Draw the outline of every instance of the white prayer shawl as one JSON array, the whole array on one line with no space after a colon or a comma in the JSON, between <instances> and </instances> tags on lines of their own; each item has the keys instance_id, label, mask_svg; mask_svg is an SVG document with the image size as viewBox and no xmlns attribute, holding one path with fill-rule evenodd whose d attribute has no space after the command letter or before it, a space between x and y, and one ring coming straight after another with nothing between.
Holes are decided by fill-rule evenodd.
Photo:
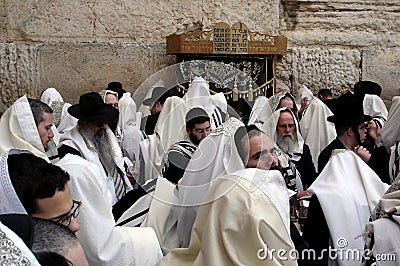
<instances>
[{"instance_id":1,"label":"white prayer shawl","mask_svg":"<svg viewBox=\"0 0 400 266\"><path fill-rule=\"evenodd\" d=\"M39 135L29 103L27 97L25 95L15 101L14 104L5 111L0 120L0 130L1 134L0 143L0 154L1 154L11 149L21 149L30 151L36 156L44 159L48 162L50 162L48 157L45 152L42 142Z\"/></svg>"},{"instance_id":2,"label":"white prayer shawl","mask_svg":"<svg viewBox=\"0 0 400 266\"><path fill-rule=\"evenodd\" d=\"M318 157L321 151L332 141L336 138L336 132L335 127L333 123L327 121L327 117L333 115L332 111L318 98L314 98L308 107L303 114L303 116L299 123L301 133L305 143L309 146L315 169L318 169Z\"/></svg>"},{"instance_id":3,"label":"white prayer shawl","mask_svg":"<svg viewBox=\"0 0 400 266\"><path fill-rule=\"evenodd\" d=\"M321 173L308 190L310 192L316 194L321 205L331 236L333 248L340 250L343 249L342 255L347 250L353 251L354 250L362 251L364 247L364 243L362 238L357 238L362 232L369 218L378 202L389 186L382 182L373 170L358 156L354 152L347 150L335 150L327 164ZM335 261L339 266L360 265L361 260L348 260L344 259Z\"/></svg>"},{"instance_id":4,"label":"white prayer shawl","mask_svg":"<svg viewBox=\"0 0 400 266\"><path fill-rule=\"evenodd\" d=\"M395 164L395 157L396 152L400 155L400 145L395 144L400 141L400 96L393 97L391 107L389 111L388 118L386 122L381 131L382 135L382 141L384 145L390 149L389 172L391 181L395 180L395 174L398 170Z\"/></svg>"},{"instance_id":5,"label":"white prayer shawl","mask_svg":"<svg viewBox=\"0 0 400 266\"><path fill-rule=\"evenodd\" d=\"M255 101L250 114L249 118L248 125L255 124L257 123L262 125L262 124L266 123L266 122L272 113L270 106L268 103L268 99L264 96L258 96Z\"/></svg>"},{"instance_id":6,"label":"white prayer shawl","mask_svg":"<svg viewBox=\"0 0 400 266\"><path fill-rule=\"evenodd\" d=\"M0 222L0 232L4 233L0 239L0 244L2 252L6 251L8 256L2 256L1 261L3 265L23 265L40 266L40 265L36 258L21 238L6 226Z\"/></svg>"},{"instance_id":7,"label":"white prayer shawl","mask_svg":"<svg viewBox=\"0 0 400 266\"><path fill-rule=\"evenodd\" d=\"M287 94L293 101L295 105L295 100L293 96L287 91L283 91L275 94L269 98L268 97L268 102L272 111L272 112L278 109L278 107L282 98L284 98ZM298 106L294 106L294 108L296 107Z\"/></svg>"},{"instance_id":8,"label":"white prayer shawl","mask_svg":"<svg viewBox=\"0 0 400 266\"><path fill-rule=\"evenodd\" d=\"M44 91L43 92L40 98L40 102L41 101L45 103L49 106L51 106L52 101L63 102L63 99L60 93L54 88L49 88Z\"/></svg>"},{"instance_id":9,"label":"white prayer shawl","mask_svg":"<svg viewBox=\"0 0 400 266\"><path fill-rule=\"evenodd\" d=\"M209 85L207 81L203 78L201 77L195 77L192 81L190 86L187 92L183 97L188 108L188 110L195 107L199 107L205 110L210 117L214 111L214 107L213 100L211 97L209 90Z\"/></svg>"},{"instance_id":10,"label":"white prayer shawl","mask_svg":"<svg viewBox=\"0 0 400 266\"><path fill-rule=\"evenodd\" d=\"M155 231L163 253L165 255L171 250L179 247L180 244L177 233L178 206L178 192L175 184L172 183L165 178L157 178L156 186L152 199L149 211L145 220L141 226L152 227Z\"/></svg>"},{"instance_id":11,"label":"white prayer shawl","mask_svg":"<svg viewBox=\"0 0 400 266\"><path fill-rule=\"evenodd\" d=\"M45 103L50 107L53 102L63 102L63 99L60 93L54 88L49 88L44 91L43 92L39 100ZM53 124L52 128L54 135L55 146L56 145L58 145L60 136L58 129Z\"/></svg>"},{"instance_id":12,"label":"white prayer shawl","mask_svg":"<svg viewBox=\"0 0 400 266\"><path fill-rule=\"evenodd\" d=\"M378 122L381 128L383 127L386 121L388 116L388 112L386 107L383 101L379 96L370 94L366 94L364 98L363 103L364 113L371 116L372 118Z\"/></svg>"},{"instance_id":13,"label":"white prayer shawl","mask_svg":"<svg viewBox=\"0 0 400 266\"><path fill-rule=\"evenodd\" d=\"M9 154L14 154L24 152L19 150L11 150L2 154L0 158L0 185L1 183L0 190L0 214L13 214L11 213L20 214L27 214L27 213L18 196L13 186L9 175L8 166L8 162L7 162Z\"/></svg>"},{"instance_id":14,"label":"white prayer shawl","mask_svg":"<svg viewBox=\"0 0 400 266\"><path fill-rule=\"evenodd\" d=\"M302 85L298 90L296 94L295 101L296 105L298 110L300 110L301 106L301 102L302 98L307 97L308 101L307 100L306 110L314 98L316 98L310 90L304 85Z\"/></svg>"},{"instance_id":15,"label":"white prayer shawl","mask_svg":"<svg viewBox=\"0 0 400 266\"><path fill-rule=\"evenodd\" d=\"M147 181L158 177L164 164L163 157L172 144L184 139L186 134L185 127L185 117L187 109L182 99L176 96L173 96L166 99L158 119L155 129L155 133L149 136L139 144L141 156L141 170L139 184L143 184Z\"/></svg>"},{"instance_id":16,"label":"white prayer shawl","mask_svg":"<svg viewBox=\"0 0 400 266\"><path fill-rule=\"evenodd\" d=\"M107 186L99 180L98 176L102 176L100 169L94 164L85 160L79 156L68 154L56 164L69 173L71 178L69 184L73 199L82 201L80 213L76 219L80 226L80 230L76 234L85 252L86 257L90 265L154 265L163 257L160 249L156 235L152 228L130 227L116 226L110 205L106 200Z\"/></svg>"},{"instance_id":17,"label":"white prayer shawl","mask_svg":"<svg viewBox=\"0 0 400 266\"><path fill-rule=\"evenodd\" d=\"M396 142L396 141L400 141L400 96L396 96L394 97L393 97L391 106L389 111L388 118L383 128L382 129L382 140L385 146L389 147L393 146Z\"/></svg>"},{"instance_id":18,"label":"white prayer shawl","mask_svg":"<svg viewBox=\"0 0 400 266\"><path fill-rule=\"evenodd\" d=\"M205 138L200 143L192 158L189 162L182 178L178 183L179 191L179 206L183 206L179 209L178 224L178 235L181 243L181 247L187 247L190 240L190 234L197 212L198 207L204 203L202 200L210 185L218 176L232 173L245 167L237 151L234 138L234 134L240 126L245 126L242 122L232 116L227 121Z\"/></svg>"},{"instance_id":19,"label":"white prayer shawl","mask_svg":"<svg viewBox=\"0 0 400 266\"><path fill-rule=\"evenodd\" d=\"M372 255L377 259L376 265L390 265L397 266L400 260L400 183L400 175L398 175L396 179L383 196L375 209L374 213L371 217L372 221L366 225L364 236L365 240L365 247L364 251L372 251ZM365 261L362 265L366 265L367 261Z\"/></svg>"},{"instance_id":20,"label":"white prayer shawl","mask_svg":"<svg viewBox=\"0 0 400 266\"><path fill-rule=\"evenodd\" d=\"M79 131L79 125L61 135L60 141L60 145L64 144L69 146L79 151L83 158L95 164L100 170L102 174L97 177L101 180L106 180L110 193L106 195L106 201L111 202L112 206L117 200L115 193L114 182L111 176L107 176L107 175L101 162L97 152L91 147L88 147L85 141ZM119 146L115 137L109 128L107 127L106 133L109 137L111 148L110 152L114 155L114 160L116 164L124 174L123 176L127 191L132 190L132 186L129 180L126 176L125 171L123 165L125 161Z\"/></svg>"},{"instance_id":21,"label":"white prayer shawl","mask_svg":"<svg viewBox=\"0 0 400 266\"><path fill-rule=\"evenodd\" d=\"M125 92L121 98L118 103L119 111L119 125L122 130L125 126L132 124L136 126L136 104L132 97L130 92Z\"/></svg>"},{"instance_id":22,"label":"white prayer shawl","mask_svg":"<svg viewBox=\"0 0 400 266\"><path fill-rule=\"evenodd\" d=\"M295 248L289 236L289 204L286 186L280 172L273 170L269 171L254 168L240 170L228 175L221 176L214 180L204 198L205 205L200 206L192 232L189 248L180 248L172 250L158 265L297 265L296 261L290 259L286 260L276 256L263 257L264 251L269 253L271 249L283 250L288 253Z\"/></svg>"},{"instance_id":23,"label":"white prayer shawl","mask_svg":"<svg viewBox=\"0 0 400 266\"><path fill-rule=\"evenodd\" d=\"M223 93L221 92L220 92L212 95L211 96L213 104L218 107L225 113L229 112L228 111L228 108L227 101Z\"/></svg>"},{"instance_id":24,"label":"white prayer shawl","mask_svg":"<svg viewBox=\"0 0 400 266\"><path fill-rule=\"evenodd\" d=\"M296 136L293 137L297 138L297 140L292 150L290 151L289 152L291 156L290 160L293 160L298 161L301 157L301 155L303 152L304 141L301 134L299 129L300 129L298 122L295 116L291 110L289 108L285 107L286 108L281 108L273 112L272 115L262 127L261 130L265 133L272 139L274 143L277 143L278 137L276 131L277 126L279 119L281 111L289 111L292 115L295 125L296 128L295 133Z\"/></svg>"},{"instance_id":25,"label":"white prayer shawl","mask_svg":"<svg viewBox=\"0 0 400 266\"><path fill-rule=\"evenodd\" d=\"M123 138L122 143L122 149L124 149L130 154L130 158L133 162L133 155L136 162L136 168L139 172L139 167L140 163L139 158L139 144L143 139L143 135L140 131L136 126L136 105L134 101L131 97L129 92L126 92L119 101L119 110L120 115L119 119L120 127L122 131Z\"/></svg>"},{"instance_id":26,"label":"white prayer shawl","mask_svg":"<svg viewBox=\"0 0 400 266\"><path fill-rule=\"evenodd\" d=\"M58 132L61 134L62 134L65 132L70 130L77 125L78 119L69 114L67 110L72 105L69 103L65 103L63 106L61 116L61 121L59 125L57 127Z\"/></svg>"}]
</instances>

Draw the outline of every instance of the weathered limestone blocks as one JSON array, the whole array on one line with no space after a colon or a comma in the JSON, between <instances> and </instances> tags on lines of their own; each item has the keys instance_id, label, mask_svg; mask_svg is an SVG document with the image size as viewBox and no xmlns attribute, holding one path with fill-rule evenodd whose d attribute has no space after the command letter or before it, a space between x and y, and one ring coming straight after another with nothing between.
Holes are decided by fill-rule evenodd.
<instances>
[{"instance_id":1,"label":"weathered limestone blocks","mask_svg":"<svg viewBox=\"0 0 400 266\"><path fill-rule=\"evenodd\" d=\"M36 87L37 81L37 71L36 67L37 55L37 48L35 45L8 43L0 43L0 113L4 112L7 107L20 96L25 94L32 95L36 95L37 91Z\"/></svg>"}]
</instances>

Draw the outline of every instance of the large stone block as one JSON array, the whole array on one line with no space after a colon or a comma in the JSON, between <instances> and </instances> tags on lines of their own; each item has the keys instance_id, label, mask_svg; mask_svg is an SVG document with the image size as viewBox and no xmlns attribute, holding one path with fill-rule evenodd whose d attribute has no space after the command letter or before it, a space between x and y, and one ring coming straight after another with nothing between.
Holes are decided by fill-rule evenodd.
<instances>
[{"instance_id":1,"label":"large stone block","mask_svg":"<svg viewBox=\"0 0 400 266\"><path fill-rule=\"evenodd\" d=\"M386 105L389 106L393 96L400 95L400 48L390 48L392 49L376 50L363 50L362 69L362 80L370 80L376 82L381 85L383 90L381 96L385 102Z\"/></svg>"},{"instance_id":2,"label":"large stone block","mask_svg":"<svg viewBox=\"0 0 400 266\"><path fill-rule=\"evenodd\" d=\"M291 77L292 91L294 94L302 84L306 85L309 89L315 93L322 87L327 87L331 88L336 96L340 95L348 89L353 87L354 83L358 81L358 68L360 60L360 52L356 50L328 49L316 49L294 48L290 51L291 60L288 71Z\"/></svg>"},{"instance_id":3,"label":"large stone block","mask_svg":"<svg viewBox=\"0 0 400 266\"><path fill-rule=\"evenodd\" d=\"M54 87L58 89L67 102L76 103L82 93L90 91L99 91L106 88L109 81L119 81L123 84L123 88L128 91L132 92L147 78L159 68L168 63L172 56L160 56L160 48L156 46L142 46L131 44L47 44L40 47L38 54L39 87L41 91L49 87Z\"/></svg>"},{"instance_id":4,"label":"large stone block","mask_svg":"<svg viewBox=\"0 0 400 266\"><path fill-rule=\"evenodd\" d=\"M35 98L37 94L37 87L36 89L37 79L36 64L37 58L36 54L37 48L35 45L31 45L11 43L0 43L0 113L5 111L16 99L25 94L31 97Z\"/></svg>"},{"instance_id":5,"label":"large stone block","mask_svg":"<svg viewBox=\"0 0 400 266\"><path fill-rule=\"evenodd\" d=\"M225 21L230 24L240 21L248 25L250 29L273 34L277 34L279 30L279 1L275 0L261 1L194 1L190 2L181 0L177 1L108 1L104 0L74 1L63 0L47 1L27 0L29 1L5 1L5 8L10 27L9 35L12 40L55 41L97 42L164 43L165 37L173 33L180 33L197 30L211 29L214 24L221 21Z\"/></svg>"}]
</instances>

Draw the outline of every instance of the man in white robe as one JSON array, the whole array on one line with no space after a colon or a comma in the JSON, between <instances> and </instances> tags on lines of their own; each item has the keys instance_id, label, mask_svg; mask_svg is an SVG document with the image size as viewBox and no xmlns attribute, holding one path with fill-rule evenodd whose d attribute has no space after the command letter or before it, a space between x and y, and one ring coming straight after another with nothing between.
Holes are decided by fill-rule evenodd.
<instances>
[{"instance_id":1,"label":"man in white robe","mask_svg":"<svg viewBox=\"0 0 400 266\"><path fill-rule=\"evenodd\" d=\"M81 95L79 103L70 107L68 111L71 115L79 119L78 124L71 130L61 135L60 142L58 149L60 158L69 153L78 155L89 161L94 163L103 171L103 175L107 176L107 181L110 192L113 196L113 204L123 198L127 193L133 189L130 178L133 178L128 168L132 164L129 159L123 156L122 151L115 136L108 126L106 122L115 120L119 114L118 110L104 103L99 94L95 92L90 92L85 94Z\"/></svg>"},{"instance_id":2,"label":"man in white robe","mask_svg":"<svg viewBox=\"0 0 400 266\"><path fill-rule=\"evenodd\" d=\"M327 252L321 253L323 249L328 250L330 245L340 253L345 255L347 250L352 251L361 251L364 246L362 238L357 238L362 232L370 216L379 200L388 187L388 185L382 182L375 172L370 168L366 164L357 154L349 150L344 149L340 150L334 150L330 160L308 191L316 195L311 200L307 218L303 232L304 238L309 241L310 247L316 251L317 256L325 255L323 260L311 260L308 265L326 265L327 261L335 261L339 266L350 265L360 265L361 261L361 256L355 256L348 259L344 257L337 257L337 259Z\"/></svg>"},{"instance_id":3,"label":"man in white robe","mask_svg":"<svg viewBox=\"0 0 400 266\"><path fill-rule=\"evenodd\" d=\"M84 249L90 265L154 265L162 256L158 241L153 229L149 228L137 228L116 226L112 212L112 198L107 183L107 178L98 166L76 155L68 154L56 164L67 171L71 178L69 184L72 197L82 201L82 206L78 217L85 217L80 219L80 231L77 235ZM0 130L2 137L0 141L0 148L1 152L14 148L27 150L39 157L49 161L37 129L30 105L26 96L17 100L2 116L0 124Z\"/></svg>"},{"instance_id":4,"label":"man in white robe","mask_svg":"<svg viewBox=\"0 0 400 266\"><path fill-rule=\"evenodd\" d=\"M382 141L385 146L390 148L389 172L390 176L390 181L392 182L400 172L400 144L399 146L400 138L400 126L399 128L400 120L400 96L395 96L392 100L392 104L389 113L387 121L382 129Z\"/></svg>"},{"instance_id":5,"label":"man in white robe","mask_svg":"<svg viewBox=\"0 0 400 266\"><path fill-rule=\"evenodd\" d=\"M277 256L272 250L289 253L294 247L289 235L289 210L288 193L282 176L279 171L264 171L277 165L277 159L274 154L274 145L268 137L261 133L249 138L249 143L243 142L248 151L245 156L245 160L251 169L240 170L228 175L221 176L214 180L204 198L204 204L200 206L193 228L189 247L172 250L158 265L297 265L296 261L288 256Z\"/></svg>"}]
</instances>

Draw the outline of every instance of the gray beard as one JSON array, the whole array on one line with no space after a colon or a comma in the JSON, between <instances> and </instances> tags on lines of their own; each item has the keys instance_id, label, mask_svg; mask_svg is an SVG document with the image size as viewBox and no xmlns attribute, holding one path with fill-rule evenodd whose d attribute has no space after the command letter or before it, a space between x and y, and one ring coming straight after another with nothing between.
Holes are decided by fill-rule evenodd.
<instances>
[{"instance_id":1,"label":"gray beard","mask_svg":"<svg viewBox=\"0 0 400 266\"><path fill-rule=\"evenodd\" d=\"M281 137L278 137L277 142L277 144L281 150L287 154L293 153L294 151L295 146L296 142L293 136L289 139L285 139Z\"/></svg>"},{"instance_id":2,"label":"gray beard","mask_svg":"<svg viewBox=\"0 0 400 266\"><path fill-rule=\"evenodd\" d=\"M80 132L84 138L92 142L102 164L106 170L107 171L107 175L109 175L114 171L111 171L115 168L115 164L113 156L111 150L112 152L111 146L107 137L106 134L100 135L102 136L95 135L91 132L81 127Z\"/></svg>"}]
</instances>

